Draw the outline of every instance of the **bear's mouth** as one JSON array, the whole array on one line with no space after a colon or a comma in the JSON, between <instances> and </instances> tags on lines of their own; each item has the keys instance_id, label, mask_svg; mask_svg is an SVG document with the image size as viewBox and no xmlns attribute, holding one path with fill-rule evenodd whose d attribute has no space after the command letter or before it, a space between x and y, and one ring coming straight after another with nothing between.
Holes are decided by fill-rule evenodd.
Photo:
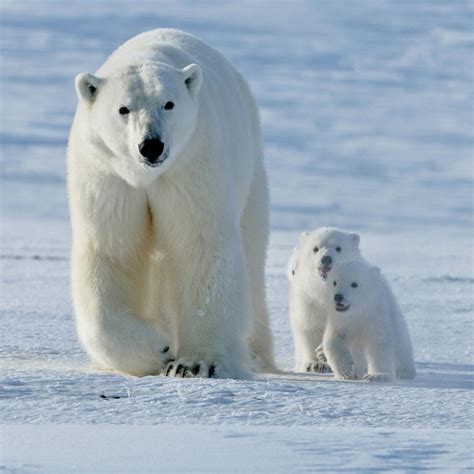
<instances>
[{"instance_id":1,"label":"bear's mouth","mask_svg":"<svg viewBox=\"0 0 474 474\"><path fill-rule=\"evenodd\" d=\"M327 279L327 278L329 271L333 268L330 266L322 266L324 267L319 267L318 270L320 275L323 279Z\"/></svg>"},{"instance_id":2,"label":"bear's mouth","mask_svg":"<svg viewBox=\"0 0 474 474\"><path fill-rule=\"evenodd\" d=\"M350 308L350 304L345 305L341 303L336 303L335 307L337 311L342 312L346 311Z\"/></svg>"}]
</instances>

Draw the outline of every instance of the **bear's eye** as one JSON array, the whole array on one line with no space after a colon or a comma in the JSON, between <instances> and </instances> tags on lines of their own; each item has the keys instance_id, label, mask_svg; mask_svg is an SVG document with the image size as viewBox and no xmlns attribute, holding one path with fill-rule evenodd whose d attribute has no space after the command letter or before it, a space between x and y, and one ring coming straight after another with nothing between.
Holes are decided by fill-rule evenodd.
<instances>
[{"instance_id":1,"label":"bear's eye","mask_svg":"<svg viewBox=\"0 0 474 474\"><path fill-rule=\"evenodd\" d=\"M318 247L314 247L313 250L314 253L316 253L320 250L319 249Z\"/></svg>"},{"instance_id":2,"label":"bear's eye","mask_svg":"<svg viewBox=\"0 0 474 474\"><path fill-rule=\"evenodd\" d=\"M169 101L165 103L164 108L166 110L170 110L174 108L174 103L171 101Z\"/></svg>"},{"instance_id":3,"label":"bear's eye","mask_svg":"<svg viewBox=\"0 0 474 474\"><path fill-rule=\"evenodd\" d=\"M130 113L130 111L127 107L123 106L121 108L120 106L119 112L121 115L125 115Z\"/></svg>"},{"instance_id":4,"label":"bear's eye","mask_svg":"<svg viewBox=\"0 0 474 474\"><path fill-rule=\"evenodd\" d=\"M359 285L355 282L354 281L351 285L352 288L357 288L358 286Z\"/></svg>"},{"instance_id":5,"label":"bear's eye","mask_svg":"<svg viewBox=\"0 0 474 474\"><path fill-rule=\"evenodd\" d=\"M336 251L338 252L341 252L342 248L341 250L341 247L337 246L339 247L336 247Z\"/></svg>"},{"instance_id":6,"label":"bear's eye","mask_svg":"<svg viewBox=\"0 0 474 474\"><path fill-rule=\"evenodd\" d=\"M333 281L333 286L336 286L337 284L337 282L335 281Z\"/></svg>"}]
</instances>

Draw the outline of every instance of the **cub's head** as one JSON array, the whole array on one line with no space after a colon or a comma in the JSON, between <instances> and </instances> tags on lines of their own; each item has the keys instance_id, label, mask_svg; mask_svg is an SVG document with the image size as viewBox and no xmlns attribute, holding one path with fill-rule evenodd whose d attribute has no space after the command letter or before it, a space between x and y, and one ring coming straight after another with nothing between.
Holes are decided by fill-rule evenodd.
<instances>
[{"instance_id":1,"label":"cub's head","mask_svg":"<svg viewBox=\"0 0 474 474\"><path fill-rule=\"evenodd\" d=\"M359 247L360 237L358 234L345 232L331 227L323 227L310 232L305 232L300 235L298 247L294 252L289 262L288 277L290 279L297 274L301 272L303 278L310 286L315 282L327 279L330 272L335 264L347 261L360 259L360 252Z\"/></svg>"},{"instance_id":2,"label":"cub's head","mask_svg":"<svg viewBox=\"0 0 474 474\"><path fill-rule=\"evenodd\" d=\"M181 69L157 62L149 62L137 65L133 65L117 70L109 76L101 78L85 73L79 74L75 80L77 94L85 116L81 117L82 122L86 121L87 138L99 152L103 166L107 166L131 185L139 187L147 186L163 172L181 152L192 135L195 128L198 111L198 97L202 81L202 70L197 64L191 64Z\"/></svg>"},{"instance_id":3,"label":"cub's head","mask_svg":"<svg viewBox=\"0 0 474 474\"><path fill-rule=\"evenodd\" d=\"M380 279L380 269L361 261L352 261L343 263L336 265L332 271L328 280L326 299L328 305L333 306L336 311L341 313L346 312L363 312L372 301L377 292L378 282Z\"/></svg>"}]
</instances>

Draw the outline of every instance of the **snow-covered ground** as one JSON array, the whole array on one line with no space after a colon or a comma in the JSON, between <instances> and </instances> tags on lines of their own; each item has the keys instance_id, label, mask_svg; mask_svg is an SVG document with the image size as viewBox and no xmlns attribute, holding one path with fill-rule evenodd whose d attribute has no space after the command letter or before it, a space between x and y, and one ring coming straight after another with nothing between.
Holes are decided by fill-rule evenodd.
<instances>
[{"instance_id":1,"label":"snow-covered ground","mask_svg":"<svg viewBox=\"0 0 474 474\"><path fill-rule=\"evenodd\" d=\"M474 378L473 342L473 75L473 3L468 1L289 1L51 2L3 0L0 5L1 65L1 272L0 341L2 365L0 400L1 472L259 472L369 471L426 469L456 472L473 468L473 400ZM334 225L361 232L364 255L383 269L398 296L411 330L419 376L412 382L381 384L333 381L331 376L296 374L255 377L251 380L176 380L163 377L134 378L92 371L76 339L69 290L70 234L65 186L65 145L76 101L72 80L78 72L95 70L112 50L130 36L162 25L188 30L222 51L249 81L260 106L272 200L272 232L267 265L268 296L278 363L284 370L292 370L292 343L287 311L285 265L299 232L322 225Z\"/></svg>"}]
</instances>

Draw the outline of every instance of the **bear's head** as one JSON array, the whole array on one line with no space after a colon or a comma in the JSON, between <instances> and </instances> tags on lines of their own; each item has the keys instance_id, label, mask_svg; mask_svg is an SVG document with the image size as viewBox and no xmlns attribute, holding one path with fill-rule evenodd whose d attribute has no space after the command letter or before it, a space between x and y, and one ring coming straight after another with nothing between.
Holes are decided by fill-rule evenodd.
<instances>
[{"instance_id":1,"label":"bear's head","mask_svg":"<svg viewBox=\"0 0 474 474\"><path fill-rule=\"evenodd\" d=\"M374 298L378 293L378 283L380 280L380 269L361 261L351 261L336 265L331 272L329 281L326 290L326 301L328 305L333 307L337 312L365 314L367 307L373 303Z\"/></svg>"},{"instance_id":2,"label":"bear's head","mask_svg":"<svg viewBox=\"0 0 474 474\"><path fill-rule=\"evenodd\" d=\"M300 236L298 246L290 259L288 273L289 279L299 274L300 276L299 280L307 286L307 290L311 293L312 288L317 289L319 282L327 280L329 273L335 264L347 261L360 259L360 252L359 248L360 236L355 233L345 232L335 228L329 227L323 227L310 232L303 232Z\"/></svg>"},{"instance_id":3,"label":"bear's head","mask_svg":"<svg viewBox=\"0 0 474 474\"><path fill-rule=\"evenodd\" d=\"M201 68L196 64L191 64L180 70L160 62L146 62L116 70L106 77L98 77L85 73L79 74L75 79L76 89L85 118L81 118L89 142L98 149L97 157L101 159L101 166L107 166L131 185L139 187L147 186L169 167L173 161L183 150L194 131L197 119L199 102L198 98L203 76Z\"/></svg>"}]
</instances>

